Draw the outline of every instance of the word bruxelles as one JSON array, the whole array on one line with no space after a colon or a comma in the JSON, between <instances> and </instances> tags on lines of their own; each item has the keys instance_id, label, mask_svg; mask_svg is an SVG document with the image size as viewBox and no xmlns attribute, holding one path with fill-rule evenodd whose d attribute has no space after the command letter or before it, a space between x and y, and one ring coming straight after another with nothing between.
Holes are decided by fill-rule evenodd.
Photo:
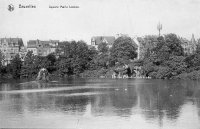
<instances>
[{"instance_id":1,"label":"word bruxelles","mask_svg":"<svg viewBox=\"0 0 200 129\"><path fill-rule=\"evenodd\" d=\"M36 5L25 5L19 4L19 8L36 8Z\"/></svg>"}]
</instances>

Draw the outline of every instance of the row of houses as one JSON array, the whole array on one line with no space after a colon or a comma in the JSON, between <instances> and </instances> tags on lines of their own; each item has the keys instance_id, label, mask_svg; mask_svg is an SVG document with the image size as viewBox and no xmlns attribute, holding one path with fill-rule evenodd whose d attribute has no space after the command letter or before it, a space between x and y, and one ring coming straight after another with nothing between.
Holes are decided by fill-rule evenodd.
<instances>
[{"instance_id":1,"label":"row of houses","mask_svg":"<svg viewBox=\"0 0 200 129\"><path fill-rule=\"evenodd\" d=\"M23 42L22 38L0 38L0 50L3 54L4 56L3 65L5 65L9 64L11 60L15 57L16 54L19 54L21 59L24 60L24 58L26 54L28 51L32 51L34 55L43 56L47 56L48 54L56 52L57 47L58 49L59 44L59 40L50 40L46 41L38 40L28 40L26 48ZM113 36L96 36L91 38L91 46L95 47L97 49L99 43L103 42L107 43L109 47L111 47L115 40L115 37Z\"/></svg>"},{"instance_id":2,"label":"row of houses","mask_svg":"<svg viewBox=\"0 0 200 129\"><path fill-rule=\"evenodd\" d=\"M5 65L9 64L11 60L15 57L16 54L19 54L22 60L23 60L25 56L28 51L32 51L34 55L45 56L46 56L51 53L54 53L58 47L59 45L59 40L50 40L46 41L38 40L28 40L26 48L24 45L22 38L0 38L0 50L4 55L4 60L2 63ZM91 38L91 42L89 46L98 49L98 45L103 42L108 44L109 49L113 44L116 38L115 36L95 36ZM182 42L182 45L184 49L184 52L188 54L192 54L196 49L198 43L195 39L193 34L190 42L189 40L182 38L180 38ZM140 51L140 41L136 39L139 39L137 38L133 38L133 42L138 45L138 50L137 48L138 56L139 57L143 50L141 49Z\"/></svg>"},{"instance_id":3,"label":"row of houses","mask_svg":"<svg viewBox=\"0 0 200 129\"><path fill-rule=\"evenodd\" d=\"M58 47L59 41L60 40L51 40L47 41L35 40L29 40L27 43L27 51L32 51L34 55L45 56L46 56L51 53L55 52L57 47Z\"/></svg>"},{"instance_id":4,"label":"row of houses","mask_svg":"<svg viewBox=\"0 0 200 129\"><path fill-rule=\"evenodd\" d=\"M0 50L3 54L4 55L4 59L2 63L4 65L5 65L9 64L11 60L15 57L16 54L19 54L20 57L23 61L25 56L28 51L32 51L34 55L45 56L46 56L51 53L55 52L59 42L59 40L51 40L47 41L35 40L30 40L27 42L27 46L25 48L22 38L0 38Z\"/></svg>"}]
</instances>

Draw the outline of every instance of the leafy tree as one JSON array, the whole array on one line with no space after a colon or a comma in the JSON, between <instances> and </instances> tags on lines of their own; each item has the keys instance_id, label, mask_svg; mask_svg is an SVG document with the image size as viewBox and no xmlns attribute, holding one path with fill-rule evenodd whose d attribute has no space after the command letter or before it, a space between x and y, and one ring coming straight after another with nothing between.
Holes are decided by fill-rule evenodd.
<instances>
[{"instance_id":1,"label":"leafy tree","mask_svg":"<svg viewBox=\"0 0 200 129\"><path fill-rule=\"evenodd\" d=\"M35 74L34 70L35 72L34 67L35 56L34 56L32 51L28 51L26 55L23 63L21 72L21 76L24 77L32 78L36 73Z\"/></svg>"},{"instance_id":2,"label":"leafy tree","mask_svg":"<svg viewBox=\"0 0 200 129\"><path fill-rule=\"evenodd\" d=\"M109 64L109 59L110 61L109 56L109 54L107 53L103 53L99 54L97 57L96 55L95 62L95 66L96 64L98 68L107 68Z\"/></svg>"},{"instance_id":3,"label":"leafy tree","mask_svg":"<svg viewBox=\"0 0 200 129\"><path fill-rule=\"evenodd\" d=\"M197 43L196 52L194 53L199 54L200 54L200 43L198 45ZM200 40L198 41L200 42Z\"/></svg>"},{"instance_id":4,"label":"leafy tree","mask_svg":"<svg viewBox=\"0 0 200 129\"><path fill-rule=\"evenodd\" d=\"M71 43L71 47L73 51L72 53L74 58L72 58L72 63L71 61L72 65L73 73L77 75L84 71L86 68L87 70L87 64L89 60L89 52L88 47L86 43L82 41L77 41L79 42L73 42Z\"/></svg>"},{"instance_id":5,"label":"leafy tree","mask_svg":"<svg viewBox=\"0 0 200 129\"><path fill-rule=\"evenodd\" d=\"M165 35L165 37L158 37L156 46L153 48L151 54L150 52L148 56L145 56L143 63L142 70L144 75L153 77L154 78L162 78L162 79L166 78L170 78L179 74L186 72L187 65L185 61L185 57L183 57L183 49L181 45L181 41L179 40L175 34L167 34L169 35Z\"/></svg>"},{"instance_id":6,"label":"leafy tree","mask_svg":"<svg viewBox=\"0 0 200 129\"><path fill-rule=\"evenodd\" d=\"M109 64L109 57L110 59L109 54L109 48L107 44L108 43L103 42L99 44L98 47L98 55L95 56L94 61L95 64L97 69L102 68L107 68Z\"/></svg>"},{"instance_id":7,"label":"leafy tree","mask_svg":"<svg viewBox=\"0 0 200 129\"><path fill-rule=\"evenodd\" d=\"M4 60L4 55L0 50L0 65L1 67Z\"/></svg>"},{"instance_id":8,"label":"leafy tree","mask_svg":"<svg viewBox=\"0 0 200 129\"><path fill-rule=\"evenodd\" d=\"M0 50L0 77L3 73L3 65L4 59L4 55Z\"/></svg>"},{"instance_id":9,"label":"leafy tree","mask_svg":"<svg viewBox=\"0 0 200 129\"><path fill-rule=\"evenodd\" d=\"M140 47L140 57L141 59L145 58L145 57L150 55L150 53L152 53L154 48L155 48L158 42L158 36L154 35L147 35L143 38L144 37L138 37L137 40L139 41Z\"/></svg>"},{"instance_id":10,"label":"leafy tree","mask_svg":"<svg viewBox=\"0 0 200 129\"><path fill-rule=\"evenodd\" d=\"M101 53L108 53L109 52L109 48L107 44L108 43L103 42L99 44L98 45L98 51Z\"/></svg>"},{"instance_id":11,"label":"leafy tree","mask_svg":"<svg viewBox=\"0 0 200 129\"><path fill-rule=\"evenodd\" d=\"M181 45L181 40L174 34L167 34L166 36L165 34L165 39L166 45L169 49L169 52L173 55L179 56L183 56L184 54L183 47Z\"/></svg>"},{"instance_id":12,"label":"leafy tree","mask_svg":"<svg viewBox=\"0 0 200 129\"><path fill-rule=\"evenodd\" d=\"M71 60L66 58L62 58L61 60L61 57L58 61L56 66L58 67L58 70L57 70L60 76L72 75L73 73L72 69L71 68Z\"/></svg>"},{"instance_id":13,"label":"leafy tree","mask_svg":"<svg viewBox=\"0 0 200 129\"><path fill-rule=\"evenodd\" d=\"M46 59L48 63L48 65L47 69L50 73L56 70L56 68L55 64L57 60L55 55L56 54L52 53L48 55L47 54Z\"/></svg>"},{"instance_id":14,"label":"leafy tree","mask_svg":"<svg viewBox=\"0 0 200 129\"><path fill-rule=\"evenodd\" d=\"M171 56L168 61L166 61L164 65L169 68L172 75L173 76L180 74L184 72L186 72L187 65L185 61L185 57L183 56Z\"/></svg>"},{"instance_id":15,"label":"leafy tree","mask_svg":"<svg viewBox=\"0 0 200 129\"><path fill-rule=\"evenodd\" d=\"M16 78L20 78L21 66L22 68L22 62L20 57L18 53L12 60L10 64L11 68L11 71L12 77L16 79Z\"/></svg>"},{"instance_id":16,"label":"leafy tree","mask_svg":"<svg viewBox=\"0 0 200 129\"><path fill-rule=\"evenodd\" d=\"M130 59L133 59L137 57L137 51L136 53L137 47L134 41L129 37L123 36L124 37L120 37L115 40L113 46L111 48L110 53L112 61L115 65L116 62L119 62L121 64L127 63Z\"/></svg>"},{"instance_id":17,"label":"leafy tree","mask_svg":"<svg viewBox=\"0 0 200 129\"><path fill-rule=\"evenodd\" d=\"M94 48L96 47L91 47L88 52L88 62L86 67L91 70L97 69L96 60L97 55L98 57L98 51Z\"/></svg>"},{"instance_id":18,"label":"leafy tree","mask_svg":"<svg viewBox=\"0 0 200 129\"><path fill-rule=\"evenodd\" d=\"M91 55L88 55L93 51L89 51L89 49L87 45L84 41L80 41L76 42L77 41L74 41L70 42L63 42L62 44L62 48L58 48L57 53L58 51L60 55L57 64L59 73L64 76L65 74L70 75L74 75L72 74L78 75L86 69L88 69L88 62L91 61Z\"/></svg>"}]
</instances>

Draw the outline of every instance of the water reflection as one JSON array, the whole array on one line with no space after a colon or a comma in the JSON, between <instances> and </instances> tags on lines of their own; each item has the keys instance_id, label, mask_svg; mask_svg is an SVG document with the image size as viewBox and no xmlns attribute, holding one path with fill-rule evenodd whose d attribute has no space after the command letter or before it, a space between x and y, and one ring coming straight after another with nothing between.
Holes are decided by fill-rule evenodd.
<instances>
[{"instance_id":1,"label":"water reflection","mask_svg":"<svg viewBox=\"0 0 200 129\"><path fill-rule=\"evenodd\" d=\"M196 106L198 119L192 118L183 119L182 121L193 120L199 122L200 116L200 91L199 82L188 81L162 80L144 80L140 79L114 80L89 80L84 79L80 80L63 80L56 83L38 83L34 82L30 83L5 83L0 85L0 115L6 117L0 119L3 121L9 121L13 117L19 120L25 120L27 113L28 116L35 115L39 117L41 113L47 112L47 118L50 113L61 113L60 115L70 118L75 116L84 118L85 116L95 119L99 117L117 119L125 118L130 120L134 117L138 115L143 118L141 121L145 123L148 122L156 124L160 127L166 128L165 127L166 120L174 123L178 123L185 114L185 106L192 106L192 111ZM61 88L66 87L71 89L65 90L56 90L56 88ZM36 90L44 90L47 92L34 92ZM20 91L18 90L26 92L15 92L11 94L9 91ZM7 127L10 123L6 123ZM29 93L29 90L34 91ZM48 89L52 89L49 92Z\"/></svg>"}]
</instances>

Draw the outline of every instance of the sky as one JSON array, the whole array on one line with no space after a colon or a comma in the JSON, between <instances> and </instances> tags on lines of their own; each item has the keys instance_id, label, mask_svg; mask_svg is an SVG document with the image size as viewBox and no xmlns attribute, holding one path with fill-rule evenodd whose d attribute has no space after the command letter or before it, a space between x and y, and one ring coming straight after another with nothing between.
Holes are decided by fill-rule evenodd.
<instances>
[{"instance_id":1,"label":"sky","mask_svg":"<svg viewBox=\"0 0 200 129\"><path fill-rule=\"evenodd\" d=\"M90 44L90 40L92 36L115 36L118 34L127 34L131 37L149 35L158 35L157 25L160 21L163 27L160 34L174 33L190 40L193 33L196 38L200 38L200 0L0 0L0 38L7 37L17 37L22 38L25 43L29 40L39 39L42 40L56 39L61 41L66 40L83 40ZM56 8L52 9L48 6L61 6L79 6L79 8ZM19 4L24 5L35 5L37 8L19 8ZM13 4L15 8L12 12L8 11L8 5Z\"/></svg>"}]
</instances>

